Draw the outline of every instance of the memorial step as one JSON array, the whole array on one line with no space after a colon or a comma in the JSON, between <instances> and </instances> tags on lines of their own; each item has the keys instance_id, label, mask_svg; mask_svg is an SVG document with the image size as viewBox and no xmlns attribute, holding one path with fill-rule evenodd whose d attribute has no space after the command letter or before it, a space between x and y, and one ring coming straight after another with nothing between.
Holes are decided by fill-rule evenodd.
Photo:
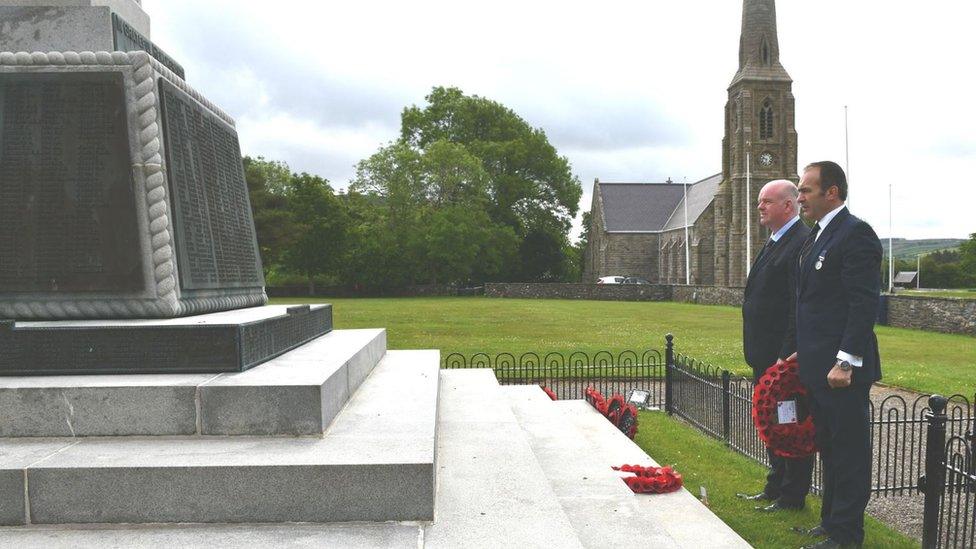
<instances>
[{"instance_id":1,"label":"memorial step","mask_svg":"<svg viewBox=\"0 0 976 549\"><path fill-rule=\"evenodd\" d=\"M484 547L567 548L580 547L576 534L545 477L491 370L441 370L441 379L437 452L437 477L436 520L424 531L423 548Z\"/></svg>"},{"instance_id":2,"label":"memorial step","mask_svg":"<svg viewBox=\"0 0 976 549\"><path fill-rule=\"evenodd\" d=\"M520 425L554 492L575 530L583 546L595 548L627 546L639 539L642 546L665 548L682 547L668 533L663 525L650 520L643 512L638 500L654 496L635 495L620 478L620 474L610 467L624 464L613 462L593 445L538 386L507 386L502 388ZM601 417L600 428L615 429L613 425Z\"/></svg>"},{"instance_id":3,"label":"memorial step","mask_svg":"<svg viewBox=\"0 0 976 549\"><path fill-rule=\"evenodd\" d=\"M749 544L687 490L698 491L699 486L686 486L685 488L668 494L643 495L635 496L638 514L643 520L660 526L673 541L675 547L692 549L749 548ZM562 412L563 422L575 426L600 463L611 465L634 464L648 466L660 465L631 440L617 429L588 403L582 400L552 401L552 406Z\"/></svg>"},{"instance_id":4,"label":"memorial step","mask_svg":"<svg viewBox=\"0 0 976 549\"><path fill-rule=\"evenodd\" d=\"M103 549L110 548L143 549L175 548L186 549L238 549L242 548L307 549L356 549L367 548L418 549L418 539L422 539L423 523L377 523L277 524L153 525L79 525L0 528L0 547L23 549Z\"/></svg>"},{"instance_id":5,"label":"memorial step","mask_svg":"<svg viewBox=\"0 0 976 549\"><path fill-rule=\"evenodd\" d=\"M438 351L397 351L388 353L355 394L322 437L120 437L44 440L0 439L0 522L7 524L324 522L432 520L434 499L434 464L439 358Z\"/></svg>"},{"instance_id":6,"label":"memorial step","mask_svg":"<svg viewBox=\"0 0 976 549\"><path fill-rule=\"evenodd\" d=\"M94 374L145 374L194 373L211 374L246 371L331 331L333 327L332 305L321 304L292 306L272 305L169 319L143 319L30 321L18 322L0 319L0 376L36 376Z\"/></svg>"},{"instance_id":7,"label":"memorial step","mask_svg":"<svg viewBox=\"0 0 976 549\"><path fill-rule=\"evenodd\" d=\"M370 330L337 330L309 342L253 369L244 372L221 374L147 374L82 376L0 377L0 437L43 437L208 435L320 435L386 352L386 331L381 329Z\"/></svg>"}]
</instances>

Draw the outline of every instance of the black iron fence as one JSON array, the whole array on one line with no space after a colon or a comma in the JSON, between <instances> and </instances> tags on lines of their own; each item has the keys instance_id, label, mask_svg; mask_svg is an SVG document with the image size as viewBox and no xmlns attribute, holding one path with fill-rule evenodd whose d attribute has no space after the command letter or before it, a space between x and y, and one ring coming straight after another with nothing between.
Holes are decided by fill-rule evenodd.
<instances>
[{"instance_id":1,"label":"black iron fence","mask_svg":"<svg viewBox=\"0 0 976 549\"><path fill-rule=\"evenodd\" d=\"M529 352L518 355L507 353L494 354L478 353L468 356L458 353L451 353L445 358L443 367L448 369L467 368L492 368L499 383L505 385L538 385L546 387L553 391L559 399L582 399L585 388L594 387L605 395L619 394L628 395L633 390L644 390L650 394L650 403L654 406L663 406L664 394L664 362L660 351L650 349L641 351L627 350L615 353L604 351L589 353L579 351L568 354L552 352L544 354Z\"/></svg>"},{"instance_id":2,"label":"black iron fence","mask_svg":"<svg viewBox=\"0 0 976 549\"><path fill-rule=\"evenodd\" d=\"M767 452L755 429L751 415L753 380L675 352L672 335L666 336L664 356L657 350L585 353L523 353L517 357L512 353L463 355L455 352L445 358L444 368L492 368L500 384L537 384L553 390L559 399L581 399L586 388L592 386L604 394L629 394L632 389L649 391L649 405L667 411L727 445L731 449L768 466ZM924 547L976 547L976 468L974 458L974 405L976 401L959 394L948 398L921 396L906 399L902 394L891 394L870 403L873 451L872 496L925 494ZM813 491L820 492L821 474L819 460L814 469Z\"/></svg>"},{"instance_id":3,"label":"black iron fence","mask_svg":"<svg viewBox=\"0 0 976 549\"><path fill-rule=\"evenodd\" d=\"M926 419L927 427L926 431L927 447L924 475L920 477L918 483L925 495L923 529L923 548L976 548L976 461L974 455L976 436L972 430L964 434L952 434L949 425L952 419L951 399L936 395L929 398Z\"/></svg>"}]
</instances>

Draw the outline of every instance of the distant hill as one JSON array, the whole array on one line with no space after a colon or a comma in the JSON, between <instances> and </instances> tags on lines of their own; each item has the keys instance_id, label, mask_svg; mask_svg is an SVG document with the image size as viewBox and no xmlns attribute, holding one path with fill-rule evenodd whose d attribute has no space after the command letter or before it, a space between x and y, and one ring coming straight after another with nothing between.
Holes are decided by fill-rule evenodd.
<instances>
[{"instance_id":1,"label":"distant hill","mask_svg":"<svg viewBox=\"0 0 976 549\"><path fill-rule=\"evenodd\" d=\"M960 239L925 239L911 240L898 238L894 238L892 242L893 251L896 258L902 260L914 260L918 255L946 249L955 249L966 240ZM882 239L882 242L886 256L888 248L888 239Z\"/></svg>"}]
</instances>

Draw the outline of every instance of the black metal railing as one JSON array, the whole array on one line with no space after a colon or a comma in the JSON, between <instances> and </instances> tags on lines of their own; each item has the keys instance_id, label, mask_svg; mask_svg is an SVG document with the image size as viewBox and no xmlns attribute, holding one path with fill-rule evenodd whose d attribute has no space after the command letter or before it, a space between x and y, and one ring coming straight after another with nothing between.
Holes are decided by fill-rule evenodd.
<instances>
[{"instance_id":1,"label":"black metal railing","mask_svg":"<svg viewBox=\"0 0 976 549\"><path fill-rule=\"evenodd\" d=\"M976 436L973 429L964 434L954 434L949 426L953 413L950 399L935 395L928 399L928 411L926 415L927 430L926 434L927 446L924 474L917 482L925 495L923 522L923 549L949 548L971 548L976 546L976 461L974 455Z\"/></svg>"},{"instance_id":2,"label":"black metal railing","mask_svg":"<svg viewBox=\"0 0 976 549\"><path fill-rule=\"evenodd\" d=\"M552 352L544 354L529 352L517 356L511 353L488 354L479 352L469 356L458 353L451 353L445 358L443 367L447 369L470 368L492 368L499 383L505 385L538 385L546 387L553 391L559 399L582 399L585 388L594 387L605 395L620 394L628 396L632 390L643 390L650 394L648 405L655 407L664 407L664 361L660 352L653 349L640 351L627 350L618 352L600 351L591 354L579 351L568 354Z\"/></svg>"}]
</instances>

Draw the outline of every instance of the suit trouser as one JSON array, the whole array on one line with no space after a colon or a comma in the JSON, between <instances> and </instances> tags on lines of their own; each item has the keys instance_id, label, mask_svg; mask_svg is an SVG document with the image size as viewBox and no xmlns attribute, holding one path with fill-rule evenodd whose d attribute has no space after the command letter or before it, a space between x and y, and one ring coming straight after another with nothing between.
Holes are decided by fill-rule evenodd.
<instances>
[{"instance_id":1,"label":"suit trouser","mask_svg":"<svg viewBox=\"0 0 976 549\"><path fill-rule=\"evenodd\" d=\"M767 449L767 454L770 462L771 468L766 478L764 493L771 498L778 499L781 503L792 506L802 506L811 487L812 473L814 462L814 455L803 458L786 458L775 455L772 451Z\"/></svg>"},{"instance_id":2,"label":"suit trouser","mask_svg":"<svg viewBox=\"0 0 976 549\"><path fill-rule=\"evenodd\" d=\"M816 436L823 468L823 502L820 522L833 539L841 543L864 543L864 512L870 497L872 444L870 434L870 413L869 404L870 384L857 384L843 389L820 388L811 392L810 402L816 428Z\"/></svg>"}]
</instances>

